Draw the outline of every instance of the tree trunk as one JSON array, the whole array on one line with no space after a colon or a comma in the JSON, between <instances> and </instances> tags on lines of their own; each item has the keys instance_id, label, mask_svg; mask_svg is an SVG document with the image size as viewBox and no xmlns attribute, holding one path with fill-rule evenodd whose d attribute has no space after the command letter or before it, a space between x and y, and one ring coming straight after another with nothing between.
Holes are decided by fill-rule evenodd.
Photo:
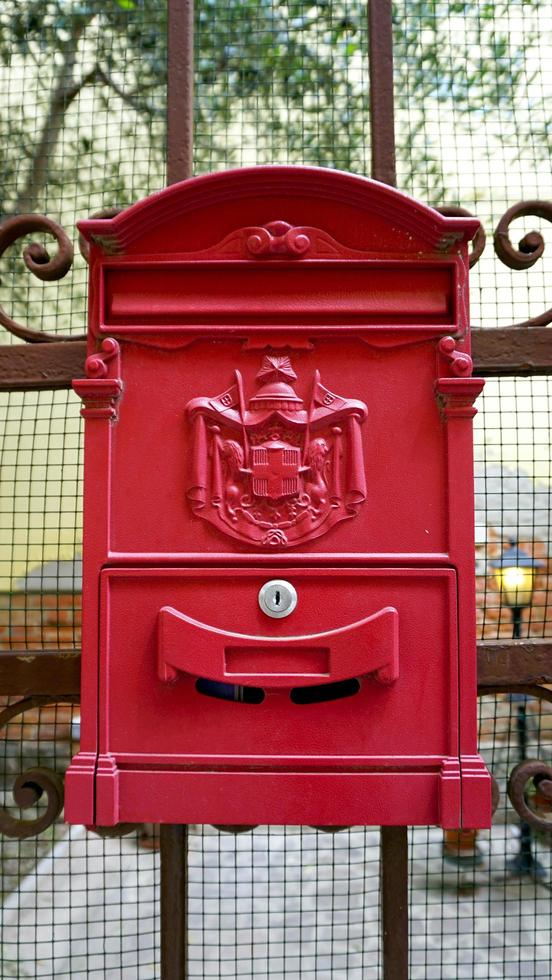
<instances>
[{"instance_id":1,"label":"tree trunk","mask_svg":"<svg viewBox=\"0 0 552 980\"><path fill-rule=\"evenodd\" d=\"M96 74L96 68L75 82L75 72L79 50L79 44L85 29L91 18L77 18L72 33L63 50L63 60L60 66L54 89L38 141L32 155L31 164L23 189L19 192L13 209L15 214L34 212L41 193L47 182L51 160L56 148L63 125L66 111L81 90Z\"/></svg>"}]
</instances>

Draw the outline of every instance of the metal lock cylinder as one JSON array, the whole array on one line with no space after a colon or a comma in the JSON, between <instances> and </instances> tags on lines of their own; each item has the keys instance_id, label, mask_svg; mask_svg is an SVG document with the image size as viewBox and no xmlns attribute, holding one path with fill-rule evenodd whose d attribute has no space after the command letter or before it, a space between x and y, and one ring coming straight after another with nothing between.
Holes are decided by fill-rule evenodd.
<instances>
[{"instance_id":1,"label":"metal lock cylinder","mask_svg":"<svg viewBox=\"0 0 552 980\"><path fill-rule=\"evenodd\" d=\"M297 604L297 594L296 590L292 584L284 580L271 580L263 585L259 591L258 600L260 608L266 615L272 618L285 618L293 612Z\"/></svg>"}]
</instances>

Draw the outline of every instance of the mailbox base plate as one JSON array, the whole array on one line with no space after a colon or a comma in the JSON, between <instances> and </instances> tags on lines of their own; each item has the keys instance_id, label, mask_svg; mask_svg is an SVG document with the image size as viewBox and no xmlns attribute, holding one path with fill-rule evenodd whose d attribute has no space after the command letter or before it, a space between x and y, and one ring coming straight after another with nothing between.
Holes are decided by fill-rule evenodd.
<instances>
[{"instance_id":1,"label":"mailbox base plate","mask_svg":"<svg viewBox=\"0 0 552 980\"><path fill-rule=\"evenodd\" d=\"M99 756L97 770L84 773L76 756L66 776L66 819L70 822L85 822L108 826L130 822L290 825L439 825L447 829L490 827L491 780L482 759L476 756L444 760L440 767L398 772L394 770L360 771L260 771L192 769L184 772L168 769L117 767L112 756ZM89 809L95 782L95 812Z\"/></svg>"}]
</instances>

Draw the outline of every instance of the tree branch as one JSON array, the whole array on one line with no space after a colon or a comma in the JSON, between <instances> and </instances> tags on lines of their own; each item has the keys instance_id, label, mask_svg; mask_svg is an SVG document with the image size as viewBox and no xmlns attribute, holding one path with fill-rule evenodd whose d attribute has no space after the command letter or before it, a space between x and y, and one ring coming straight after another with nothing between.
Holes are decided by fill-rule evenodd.
<instances>
[{"instance_id":1,"label":"tree branch","mask_svg":"<svg viewBox=\"0 0 552 980\"><path fill-rule=\"evenodd\" d=\"M138 112L150 115L163 115L164 111L160 108L157 108L142 97L136 92L127 92L108 74L102 68L98 67L96 72L97 78L110 88L126 103Z\"/></svg>"},{"instance_id":2,"label":"tree branch","mask_svg":"<svg viewBox=\"0 0 552 980\"><path fill-rule=\"evenodd\" d=\"M47 113L36 145L31 154L31 163L24 186L17 197L13 209L15 214L34 212L40 194L46 183L51 159L58 142L66 111L84 86L96 77L97 65L79 80L75 80L74 74L77 62L79 43L86 26L91 17L76 19L74 30L64 48L64 55Z\"/></svg>"}]
</instances>

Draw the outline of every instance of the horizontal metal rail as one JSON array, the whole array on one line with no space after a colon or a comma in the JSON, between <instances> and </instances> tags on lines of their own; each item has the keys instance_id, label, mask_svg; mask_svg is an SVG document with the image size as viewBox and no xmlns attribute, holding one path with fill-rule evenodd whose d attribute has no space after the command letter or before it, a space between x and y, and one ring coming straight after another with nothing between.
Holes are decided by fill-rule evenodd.
<instances>
[{"instance_id":1,"label":"horizontal metal rail","mask_svg":"<svg viewBox=\"0 0 552 980\"><path fill-rule=\"evenodd\" d=\"M33 650L5 650L0 653L0 694L14 696L47 695L58 697L62 695L77 695L80 687L80 649L39 651ZM552 684L552 640L535 638L518 640L482 640L477 643L478 677L479 690L482 695L486 687Z\"/></svg>"},{"instance_id":2,"label":"horizontal metal rail","mask_svg":"<svg viewBox=\"0 0 552 980\"><path fill-rule=\"evenodd\" d=\"M57 343L0 345L0 390L6 391L56 389L70 389L73 378L83 377L86 352L86 343L82 341ZM511 327L502 329L474 329L472 333L472 346L475 374L484 376L552 375L552 328L540 327Z\"/></svg>"}]
</instances>

